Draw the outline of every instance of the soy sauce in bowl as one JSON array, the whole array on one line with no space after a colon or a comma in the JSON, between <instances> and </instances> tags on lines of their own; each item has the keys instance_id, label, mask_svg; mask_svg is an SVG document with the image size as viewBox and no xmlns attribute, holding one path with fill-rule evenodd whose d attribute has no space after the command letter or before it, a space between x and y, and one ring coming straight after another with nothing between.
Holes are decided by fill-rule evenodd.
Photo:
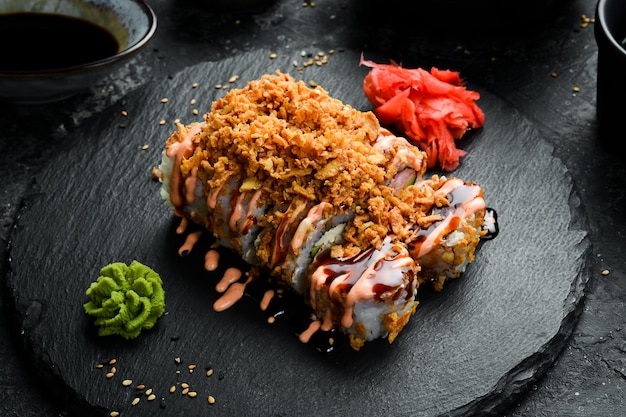
<instances>
[{"instance_id":1,"label":"soy sauce in bowl","mask_svg":"<svg viewBox=\"0 0 626 417\"><path fill-rule=\"evenodd\" d=\"M156 14L145 0L79 0L65 1L17 0L0 0L0 102L24 105L41 105L65 99L80 92L87 92L145 48L154 37L157 27Z\"/></svg>"},{"instance_id":2,"label":"soy sauce in bowl","mask_svg":"<svg viewBox=\"0 0 626 417\"><path fill-rule=\"evenodd\" d=\"M119 50L120 45L114 36L103 28L84 20L68 16L40 13L12 13L0 15L0 39L4 40L0 45L0 71L18 72L25 71L53 70L85 64L114 56Z\"/></svg>"}]
</instances>

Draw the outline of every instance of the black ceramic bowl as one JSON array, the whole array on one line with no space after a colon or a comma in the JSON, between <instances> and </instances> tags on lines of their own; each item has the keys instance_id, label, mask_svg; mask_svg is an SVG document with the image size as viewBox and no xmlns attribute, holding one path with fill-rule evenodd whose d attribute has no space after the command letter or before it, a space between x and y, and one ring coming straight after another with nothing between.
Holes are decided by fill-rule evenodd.
<instances>
[{"instance_id":1,"label":"black ceramic bowl","mask_svg":"<svg viewBox=\"0 0 626 417\"><path fill-rule=\"evenodd\" d=\"M610 149L618 151L622 154L626 154L626 142L623 134L622 119L624 112L623 105L620 105L626 90L626 0L599 0L596 9L596 22L594 26L594 31L598 49L597 86L596 92L597 96L597 117L599 137Z\"/></svg>"},{"instance_id":2,"label":"black ceramic bowl","mask_svg":"<svg viewBox=\"0 0 626 417\"><path fill-rule=\"evenodd\" d=\"M3 57L0 61L0 101L29 104L50 102L64 99L92 86L99 80L144 48L154 36L157 25L156 13L142 0L0 0L0 33L4 50L0 51ZM92 41L100 37L108 42L109 48L101 50L100 56L91 53L99 49ZM46 41L61 35L66 36L43 46ZM26 43L33 38L37 41L35 45ZM84 53L83 59L74 59ZM82 32L88 29L92 32Z\"/></svg>"}]
</instances>

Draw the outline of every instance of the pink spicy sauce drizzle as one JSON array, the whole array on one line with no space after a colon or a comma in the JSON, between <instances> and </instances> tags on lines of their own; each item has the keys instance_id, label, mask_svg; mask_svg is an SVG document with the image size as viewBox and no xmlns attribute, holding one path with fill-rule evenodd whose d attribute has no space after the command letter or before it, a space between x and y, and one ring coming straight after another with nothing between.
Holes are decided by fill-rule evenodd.
<instances>
[{"instance_id":1,"label":"pink spicy sauce drizzle","mask_svg":"<svg viewBox=\"0 0 626 417\"><path fill-rule=\"evenodd\" d=\"M299 339L302 343L309 343L311 339L311 338L321 327L321 322L318 320L313 320L310 324L307 329L300 334Z\"/></svg>"},{"instance_id":2,"label":"pink spicy sauce drizzle","mask_svg":"<svg viewBox=\"0 0 626 417\"><path fill-rule=\"evenodd\" d=\"M244 273L239 268L231 267L226 269L215 287L217 292L222 294L214 303L213 307L215 311L221 312L229 308L242 298L245 292L246 286L253 281L254 277L252 274L248 274L245 283L238 282ZM202 231L196 231L190 233L186 236L185 241L178 249L179 256L185 256L189 254L197 243L202 235ZM204 260L204 266L207 271L213 271L218 269L220 256L218 251L214 249L210 249L205 253ZM180 223L184 222L184 217ZM177 229L181 229L181 225Z\"/></svg>"},{"instance_id":3,"label":"pink spicy sauce drizzle","mask_svg":"<svg viewBox=\"0 0 626 417\"><path fill-rule=\"evenodd\" d=\"M218 251L213 249L209 249L205 254L205 258L204 267L207 271L214 271L218 268L219 264L220 255Z\"/></svg>"},{"instance_id":4,"label":"pink spicy sauce drizzle","mask_svg":"<svg viewBox=\"0 0 626 417\"><path fill-rule=\"evenodd\" d=\"M327 202L321 202L310 209L304 219L299 224L291 240L290 247L294 254L297 254L302 246L309 232L314 226L317 223L323 218L324 210L333 206Z\"/></svg>"},{"instance_id":5,"label":"pink spicy sauce drizzle","mask_svg":"<svg viewBox=\"0 0 626 417\"><path fill-rule=\"evenodd\" d=\"M472 216L479 212L484 212L486 208L482 190L478 185L467 184L459 179L453 178L447 180L445 183L436 193L446 196L450 205L438 211L440 215L444 216L442 220L434 223L429 227L425 229L419 229L414 236L415 239L411 242L413 246L411 251L414 258L418 259L432 251L441 241L444 236L457 229L463 220Z\"/></svg>"},{"instance_id":6,"label":"pink spicy sauce drizzle","mask_svg":"<svg viewBox=\"0 0 626 417\"><path fill-rule=\"evenodd\" d=\"M201 130L201 125L197 124L187 128L182 125L178 126L178 133L179 141L171 144L167 149L166 156L175 159L170 177L170 199L177 215L182 216L184 208L187 202L193 202L193 196L193 192L189 193L188 191L190 187L195 186L195 178L194 173L183 182L183 177L181 171L181 166L183 158L189 158L193 152L193 139ZM192 201L188 201L190 197Z\"/></svg>"},{"instance_id":7,"label":"pink spicy sauce drizzle","mask_svg":"<svg viewBox=\"0 0 626 417\"><path fill-rule=\"evenodd\" d=\"M215 288L220 295L213 305L214 312L222 312L228 310L248 294L251 299L258 300L260 310L268 313L267 324L274 324L277 318L286 315L286 304L293 308L297 314L294 321L290 326L291 330L298 338L303 343L312 345L317 351L330 353L336 346L337 333L331 320L319 321L312 316L309 308L305 309L300 296L291 293L287 295L284 288L266 285L259 285L254 290L250 288L251 284L256 282L254 274L245 273L246 279L242 282L243 272L240 268L228 267L218 281ZM180 256L186 256L193 250L200 240L202 233L198 231L188 233L183 244L179 247L178 252ZM215 271L219 269L220 251L214 248L208 248L204 255L204 269L208 271ZM177 235L184 233L188 226L187 220L181 217L181 223L176 230Z\"/></svg>"},{"instance_id":8,"label":"pink spicy sauce drizzle","mask_svg":"<svg viewBox=\"0 0 626 417\"><path fill-rule=\"evenodd\" d=\"M178 251L179 255L184 256L188 254L193 248L200 238L202 234L202 231L197 231L188 234L183 245L180 247Z\"/></svg>"},{"instance_id":9,"label":"pink spicy sauce drizzle","mask_svg":"<svg viewBox=\"0 0 626 417\"><path fill-rule=\"evenodd\" d=\"M245 235L256 221L255 217L253 213L257 205L262 194L262 190L256 190L254 193L244 192L239 193L233 206L232 212L229 221L229 226L232 231Z\"/></svg>"},{"instance_id":10,"label":"pink spicy sauce drizzle","mask_svg":"<svg viewBox=\"0 0 626 417\"><path fill-rule=\"evenodd\" d=\"M223 293L228 290L229 287L240 279L242 275L242 271L237 268L231 267L226 270L216 286L216 292Z\"/></svg>"},{"instance_id":11,"label":"pink spicy sauce drizzle","mask_svg":"<svg viewBox=\"0 0 626 417\"><path fill-rule=\"evenodd\" d=\"M327 254L322 254L319 264L313 274L310 295L311 305L315 311L322 300L320 294L327 293L331 301L339 305L343 304L344 309L341 319L341 326L348 328L353 325L353 309L357 302L367 300L376 300L393 293L394 300L401 296L408 300L414 297L416 286L414 278L416 265L406 249L400 245L392 241L391 237L387 237L384 241L381 249L370 248L353 257L333 259ZM405 288L407 276L413 288Z\"/></svg>"},{"instance_id":12,"label":"pink spicy sauce drizzle","mask_svg":"<svg viewBox=\"0 0 626 417\"><path fill-rule=\"evenodd\" d=\"M269 306L270 302L271 302L275 295L275 291L272 289L268 290L266 290L261 301L260 306L260 307L262 311L266 311Z\"/></svg>"},{"instance_id":13,"label":"pink spicy sauce drizzle","mask_svg":"<svg viewBox=\"0 0 626 417\"><path fill-rule=\"evenodd\" d=\"M225 289L224 293L213 305L214 310L218 312L222 312L229 308L241 299L244 295L246 287L252 280L252 276L248 276L247 280L243 283L238 282L230 283L228 287Z\"/></svg>"}]
</instances>

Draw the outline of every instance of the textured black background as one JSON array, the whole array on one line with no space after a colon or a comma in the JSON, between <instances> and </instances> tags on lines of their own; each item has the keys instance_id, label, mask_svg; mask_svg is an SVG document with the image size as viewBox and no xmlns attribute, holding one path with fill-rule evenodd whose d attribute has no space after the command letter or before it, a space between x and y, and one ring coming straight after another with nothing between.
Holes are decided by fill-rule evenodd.
<instances>
[{"instance_id":1,"label":"textured black background","mask_svg":"<svg viewBox=\"0 0 626 417\"><path fill-rule=\"evenodd\" d=\"M89 124L89 117L112 108L112 123L125 123L114 115L124 107L124 96L147 82L165 80L185 67L204 61L218 60L263 47L278 51L311 51L347 48L402 62L407 66L435 66L458 70L469 80L496 95L526 116L554 148L554 152L569 170L580 196L579 204L588 217L593 260L590 266L588 295L580 322L555 365L505 414L512 416L594 415L619 416L624 405L625 354L624 313L626 280L623 263L625 167L620 155L601 145L596 138L595 111L595 82L597 54L592 25L581 27L581 15L593 16L595 2L590 0L563 1L556 12L527 10L519 19L523 22L509 34L496 27L476 33L466 30L471 26L485 27L480 16L470 16L463 27L449 25L446 16L419 13L410 14L408 9L388 3L317 1L315 7L304 7L296 1L279 1L256 13L217 13L207 1L151 1L159 18L159 31L152 45L131 63L108 77L87 93L56 105L33 108L2 107L0 142L2 158L2 238L7 241L22 197L30 187L34 175L67 145L74 132ZM62 415L65 411L54 406L45 396L48 387L40 387L17 352L4 318L0 350L2 357L0 405L4 415L29 416ZM611 271L606 277L599 272L605 269Z\"/></svg>"}]
</instances>

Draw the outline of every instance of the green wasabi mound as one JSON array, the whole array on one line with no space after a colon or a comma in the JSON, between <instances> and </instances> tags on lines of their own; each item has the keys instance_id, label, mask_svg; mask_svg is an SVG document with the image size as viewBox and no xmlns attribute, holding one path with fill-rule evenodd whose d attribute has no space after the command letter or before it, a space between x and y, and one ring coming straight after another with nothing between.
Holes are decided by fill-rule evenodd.
<instances>
[{"instance_id":1,"label":"green wasabi mound","mask_svg":"<svg viewBox=\"0 0 626 417\"><path fill-rule=\"evenodd\" d=\"M135 339L143 329L151 329L163 314L165 310L165 294L160 276L150 268L134 260L130 265L119 262L110 264L101 269L99 278L87 289L86 294L90 301L84 304L85 313L94 317L99 336L119 335L127 339Z\"/></svg>"}]
</instances>

